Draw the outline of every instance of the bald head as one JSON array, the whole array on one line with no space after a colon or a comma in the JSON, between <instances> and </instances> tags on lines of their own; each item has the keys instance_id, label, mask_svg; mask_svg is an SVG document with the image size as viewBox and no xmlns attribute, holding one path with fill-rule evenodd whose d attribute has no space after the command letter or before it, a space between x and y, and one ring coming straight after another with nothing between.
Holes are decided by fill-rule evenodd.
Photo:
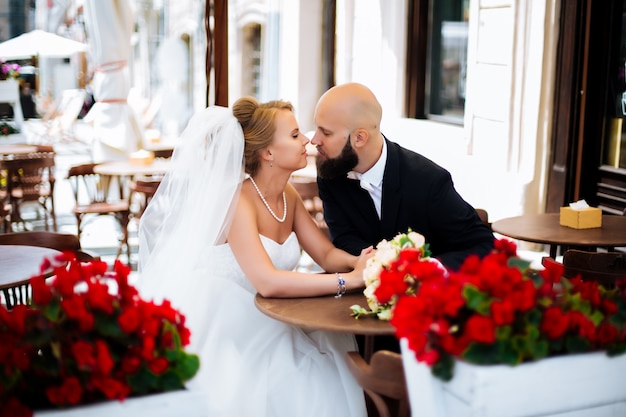
<instances>
[{"instance_id":1,"label":"bald head","mask_svg":"<svg viewBox=\"0 0 626 417\"><path fill-rule=\"evenodd\" d=\"M382 107L370 89L363 85L358 83L348 83L332 87L319 99L315 113L323 113L333 122L341 124L350 130L360 128L379 130L382 116Z\"/></svg>"},{"instance_id":2,"label":"bald head","mask_svg":"<svg viewBox=\"0 0 626 417\"><path fill-rule=\"evenodd\" d=\"M365 172L374 165L381 155L383 144L383 137L380 131L380 125L382 117L382 107L370 89L360 83L348 83L333 87L323 94L317 104L315 112L316 135L311 142L317 146L321 154L328 153L327 158L335 158L341 148L346 143L346 139L341 139L339 150L335 144L331 150L331 144L335 143L334 137L346 138L349 134L349 145L359 160L352 168L358 172Z\"/></svg>"}]
</instances>

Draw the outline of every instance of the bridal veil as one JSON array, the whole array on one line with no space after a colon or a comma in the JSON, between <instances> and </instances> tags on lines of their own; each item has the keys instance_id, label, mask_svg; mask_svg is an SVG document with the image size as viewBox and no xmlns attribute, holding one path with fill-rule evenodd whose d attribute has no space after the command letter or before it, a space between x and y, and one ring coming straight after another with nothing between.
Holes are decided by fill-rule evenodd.
<instances>
[{"instance_id":1,"label":"bridal veil","mask_svg":"<svg viewBox=\"0 0 626 417\"><path fill-rule=\"evenodd\" d=\"M193 116L184 131L172 155L171 164L156 193L141 218L139 228L139 288L143 297L157 301L167 299L185 315L186 308L198 301L194 289L199 279L210 279L210 277L198 277L194 272L206 259L208 247L225 243L244 176L243 154L244 140L242 128L230 109L216 106L207 108Z\"/></svg>"}]
</instances>

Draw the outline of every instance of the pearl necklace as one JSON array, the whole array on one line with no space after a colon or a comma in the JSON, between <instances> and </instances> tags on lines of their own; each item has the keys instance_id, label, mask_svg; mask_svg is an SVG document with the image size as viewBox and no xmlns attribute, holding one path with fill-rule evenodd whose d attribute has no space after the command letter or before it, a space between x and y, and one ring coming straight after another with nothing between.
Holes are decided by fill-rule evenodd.
<instances>
[{"instance_id":1,"label":"pearl necklace","mask_svg":"<svg viewBox=\"0 0 626 417\"><path fill-rule=\"evenodd\" d=\"M282 194L283 200L283 215L280 219L274 212L262 194L254 180L250 175L250 179L253 185L264 204L270 213L278 222L282 223L285 221L287 212L287 206L285 193L284 190Z\"/></svg>"}]
</instances>

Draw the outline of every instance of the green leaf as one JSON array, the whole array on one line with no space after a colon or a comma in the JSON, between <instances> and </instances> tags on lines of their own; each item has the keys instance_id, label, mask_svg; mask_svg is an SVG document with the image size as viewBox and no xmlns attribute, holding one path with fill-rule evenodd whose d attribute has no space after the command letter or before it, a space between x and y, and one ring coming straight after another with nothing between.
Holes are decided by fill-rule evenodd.
<instances>
[{"instance_id":1,"label":"green leaf","mask_svg":"<svg viewBox=\"0 0 626 417\"><path fill-rule=\"evenodd\" d=\"M170 391L183 388L184 385L179 376L175 371L170 369L163 374L159 376L159 381L158 385L157 390Z\"/></svg>"},{"instance_id":2,"label":"green leaf","mask_svg":"<svg viewBox=\"0 0 626 417\"><path fill-rule=\"evenodd\" d=\"M577 353L582 353L591 350L591 346L590 342L582 337L575 335L573 335L566 338L565 346L568 352Z\"/></svg>"},{"instance_id":3,"label":"green leaf","mask_svg":"<svg viewBox=\"0 0 626 417\"><path fill-rule=\"evenodd\" d=\"M507 364L513 366L521 363L523 357L521 353L515 349L514 349L512 341L503 340L497 343L498 348L499 352L498 355L502 363Z\"/></svg>"},{"instance_id":4,"label":"green leaf","mask_svg":"<svg viewBox=\"0 0 626 417\"><path fill-rule=\"evenodd\" d=\"M376 314L375 312L371 311L368 310L360 306L355 304L350 307L351 311L351 316L355 317L357 319L361 317Z\"/></svg>"},{"instance_id":5,"label":"green leaf","mask_svg":"<svg viewBox=\"0 0 626 417\"><path fill-rule=\"evenodd\" d=\"M547 341L543 340L541 340L534 344L534 348L532 350L532 357L534 360L538 360L547 357L549 353L549 345Z\"/></svg>"},{"instance_id":6,"label":"green leaf","mask_svg":"<svg viewBox=\"0 0 626 417\"><path fill-rule=\"evenodd\" d=\"M44 314L50 321L55 322L58 320L61 312L60 301L58 298L53 298L43 309Z\"/></svg>"},{"instance_id":7,"label":"green leaf","mask_svg":"<svg viewBox=\"0 0 626 417\"><path fill-rule=\"evenodd\" d=\"M526 333L529 339L534 340L536 340L540 338L541 334L537 325L528 325L526 328Z\"/></svg>"},{"instance_id":8,"label":"green leaf","mask_svg":"<svg viewBox=\"0 0 626 417\"><path fill-rule=\"evenodd\" d=\"M166 349L163 356L167 359L170 363L178 361L184 353L183 351L175 349Z\"/></svg>"},{"instance_id":9,"label":"green leaf","mask_svg":"<svg viewBox=\"0 0 626 417\"><path fill-rule=\"evenodd\" d=\"M462 355L463 358L472 363L479 364L492 364L497 362L500 347L499 349L498 343L491 344L487 344L472 342Z\"/></svg>"},{"instance_id":10,"label":"green leaf","mask_svg":"<svg viewBox=\"0 0 626 417\"><path fill-rule=\"evenodd\" d=\"M550 340L548 341L549 347L549 351L552 352L560 352L564 350L565 348L565 340L562 336L561 338L554 340Z\"/></svg>"},{"instance_id":11,"label":"green leaf","mask_svg":"<svg viewBox=\"0 0 626 417\"><path fill-rule=\"evenodd\" d=\"M510 338L512 333L512 326L508 325L504 326L500 326L496 327L496 339L499 340L506 340Z\"/></svg>"},{"instance_id":12,"label":"green leaf","mask_svg":"<svg viewBox=\"0 0 626 417\"><path fill-rule=\"evenodd\" d=\"M143 366L135 374L128 376L128 381L134 393L145 394L152 391L156 389L157 383L157 377L148 370L147 367Z\"/></svg>"},{"instance_id":13,"label":"green leaf","mask_svg":"<svg viewBox=\"0 0 626 417\"><path fill-rule=\"evenodd\" d=\"M176 367L179 374L182 380L186 381L192 378L196 374L198 370L200 365L200 361L198 355L185 353L184 353L177 363Z\"/></svg>"},{"instance_id":14,"label":"green leaf","mask_svg":"<svg viewBox=\"0 0 626 417\"><path fill-rule=\"evenodd\" d=\"M101 335L117 338L125 336L125 333L121 329L116 319L112 318L112 316L100 313L95 313L95 328Z\"/></svg>"},{"instance_id":15,"label":"green leaf","mask_svg":"<svg viewBox=\"0 0 626 417\"><path fill-rule=\"evenodd\" d=\"M430 257L432 253L429 248L430 246L430 244L429 243L425 243L422 248L423 256L425 258L426 258Z\"/></svg>"},{"instance_id":16,"label":"green leaf","mask_svg":"<svg viewBox=\"0 0 626 417\"><path fill-rule=\"evenodd\" d=\"M467 302L467 307L481 314L485 315L489 315L490 304L491 304L489 295L480 291L472 285L465 285L463 289L463 296Z\"/></svg>"},{"instance_id":17,"label":"green leaf","mask_svg":"<svg viewBox=\"0 0 626 417\"><path fill-rule=\"evenodd\" d=\"M516 257L512 257L508 259L508 266L516 268L523 272L525 271L530 267L531 263L530 261L526 260Z\"/></svg>"},{"instance_id":18,"label":"green leaf","mask_svg":"<svg viewBox=\"0 0 626 417\"><path fill-rule=\"evenodd\" d=\"M588 316L589 318L593 323L595 327L598 327L603 320L604 319L604 315L601 311L597 310L595 310L592 314Z\"/></svg>"},{"instance_id":19,"label":"green leaf","mask_svg":"<svg viewBox=\"0 0 626 417\"><path fill-rule=\"evenodd\" d=\"M542 313L536 308L534 308L530 310L525 314L527 324L531 325L536 327L540 325L542 318Z\"/></svg>"},{"instance_id":20,"label":"green leaf","mask_svg":"<svg viewBox=\"0 0 626 417\"><path fill-rule=\"evenodd\" d=\"M436 377L444 381L449 381L453 378L453 373L455 360L451 355L442 352L440 358L431 368L431 373Z\"/></svg>"}]
</instances>

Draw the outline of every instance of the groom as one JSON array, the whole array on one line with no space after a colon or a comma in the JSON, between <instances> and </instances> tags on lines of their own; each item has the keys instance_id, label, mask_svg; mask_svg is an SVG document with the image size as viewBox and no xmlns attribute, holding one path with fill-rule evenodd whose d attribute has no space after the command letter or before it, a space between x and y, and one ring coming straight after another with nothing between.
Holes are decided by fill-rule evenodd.
<instances>
[{"instance_id":1,"label":"groom","mask_svg":"<svg viewBox=\"0 0 626 417\"><path fill-rule=\"evenodd\" d=\"M317 164L319 195L323 202L325 220L328 225L334 245L357 256L364 247L374 246L383 239L389 240L399 233L407 232L409 228L425 237L434 258L450 269L458 269L469 254L485 255L493 249L494 237L488 226L481 221L473 207L461 198L455 189L449 172L423 156L403 148L387 139L380 131L382 108L375 96L366 86L356 83L348 83L331 88L318 101L315 112L316 131L311 141L318 149Z\"/></svg>"}]
</instances>

